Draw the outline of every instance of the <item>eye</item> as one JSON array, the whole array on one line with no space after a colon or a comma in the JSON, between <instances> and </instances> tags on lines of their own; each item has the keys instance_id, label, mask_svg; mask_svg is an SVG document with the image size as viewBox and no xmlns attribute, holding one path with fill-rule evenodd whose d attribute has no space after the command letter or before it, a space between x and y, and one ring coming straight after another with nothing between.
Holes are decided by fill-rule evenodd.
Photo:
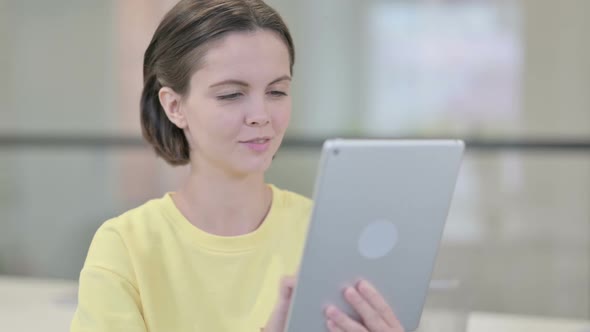
<instances>
[{"instance_id":1,"label":"eye","mask_svg":"<svg viewBox=\"0 0 590 332\"><path fill-rule=\"evenodd\" d=\"M241 93L237 92L239 93L235 93L219 96L215 97L219 100L234 100L242 96L242 93Z\"/></svg>"},{"instance_id":2,"label":"eye","mask_svg":"<svg viewBox=\"0 0 590 332\"><path fill-rule=\"evenodd\" d=\"M281 91L275 90L271 90L273 91L268 92L271 96L276 97L288 96L287 95L287 93Z\"/></svg>"}]
</instances>

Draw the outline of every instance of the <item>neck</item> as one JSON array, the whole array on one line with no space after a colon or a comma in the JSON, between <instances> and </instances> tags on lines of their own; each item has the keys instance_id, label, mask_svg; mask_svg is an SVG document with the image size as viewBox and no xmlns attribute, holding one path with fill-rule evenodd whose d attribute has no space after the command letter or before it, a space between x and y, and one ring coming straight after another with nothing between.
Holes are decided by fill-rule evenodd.
<instances>
[{"instance_id":1,"label":"neck","mask_svg":"<svg viewBox=\"0 0 590 332\"><path fill-rule=\"evenodd\" d=\"M263 173L237 177L213 170L207 172L200 168L198 172L193 166L187 182L173 197L176 205L183 215L194 225L205 232L221 236L235 236L249 233L258 228L269 210L272 199L272 193L269 187L265 184Z\"/></svg>"}]
</instances>

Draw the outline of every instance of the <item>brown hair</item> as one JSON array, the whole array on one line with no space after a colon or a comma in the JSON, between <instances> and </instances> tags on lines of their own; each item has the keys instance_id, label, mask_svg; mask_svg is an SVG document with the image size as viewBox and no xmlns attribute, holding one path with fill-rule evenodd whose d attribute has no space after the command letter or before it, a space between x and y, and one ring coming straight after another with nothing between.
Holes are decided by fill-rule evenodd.
<instances>
[{"instance_id":1,"label":"brown hair","mask_svg":"<svg viewBox=\"0 0 590 332\"><path fill-rule=\"evenodd\" d=\"M292 72L295 57L293 41L287 26L276 11L261 0L180 0L165 16L156 30L151 41L144 54L143 80L144 84L140 102L141 122L143 136L153 147L156 153L171 165L184 165L190 161L190 147L183 131L170 121L164 111L159 100L159 90L165 86L182 95L189 91L190 77L198 68L199 63L206 51L206 45L230 32L247 31L266 29L276 32L285 42L290 56L290 68Z\"/></svg>"}]
</instances>

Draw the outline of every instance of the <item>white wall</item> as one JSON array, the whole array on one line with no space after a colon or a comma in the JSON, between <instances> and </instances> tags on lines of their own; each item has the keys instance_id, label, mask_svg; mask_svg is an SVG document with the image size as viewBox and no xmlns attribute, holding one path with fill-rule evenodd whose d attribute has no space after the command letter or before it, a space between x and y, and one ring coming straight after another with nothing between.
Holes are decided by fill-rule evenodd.
<instances>
[{"instance_id":1,"label":"white wall","mask_svg":"<svg viewBox=\"0 0 590 332\"><path fill-rule=\"evenodd\" d=\"M525 116L523 122L525 132L533 136L564 137L590 137L590 45L588 33L590 29L590 1L582 0L555 1L550 0L525 0L525 52L524 106Z\"/></svg>"},{"instance_id":2,"label":"white wall","mask_svg":"<svg viewBox=\"0 0 590 332\"><path fill-rule=\"evenodd\" d=\"M379 1L333 0L269 0L269 4L273 5L285 18L294 36L298 55L296 65L294 115L291 133L322 136L340 132L344 129L356 130L355 122L362 116L367 107L363 61L366 38L365 16L369 6ZM590 54L587 32L590 28L590 2L585 0L554 1L550 0L513 0L521 3L524 23L523 30L524 52L522 88L522 116L518 125L509 128L494 128L488 132L503 132L512 137L547 137L562 136L584 138L590 136Z\"/></svg>"},{"instance_id":3,"label":"white wall","mask_svg":"<svg viewBox=\"0 0 590 332\"><path fill-rule=\"evenodd\" d=\"M117 84L114 74L113 14L111 1L82 0L78 1L60 0L44 1L28 0L16 1L2 0L3 25L9 28L2 31L5 39L1 46L8 59L3 70L4 83L9 85L9 98L0 100L0 109L11 114L8 121L0 121L0 131L7 131L25 133L104 133L112 124L112 116Z\"/></svg>"},{"instance_id":4,"label":"white wall","mask_svg":"<svg viewBox=\"0 0 590 332\"><path fill-rule=\"evenodd\" d=\"M61 0L43 1L1 1L0 8L0 69L1 111L0 132L8 134L58 135L67 136L83 134L107 135L116 126L114 105L118 84L114 74L114 44L112 3L108 1L82 0L75 1ZM0 210L0 270L20 274L72 277L76 275L86 251L90 234L105 217L105 211L113 205L112 198L101 195L113 184L108 153L100 150L72 150L41 148L0 150Z\"/></svg>"}]
</instances>

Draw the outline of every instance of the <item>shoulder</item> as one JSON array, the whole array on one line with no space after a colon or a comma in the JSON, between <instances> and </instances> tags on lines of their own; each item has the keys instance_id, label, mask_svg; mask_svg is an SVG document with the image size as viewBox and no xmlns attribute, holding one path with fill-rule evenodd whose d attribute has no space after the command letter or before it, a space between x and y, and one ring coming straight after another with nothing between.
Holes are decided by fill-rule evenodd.
<instances>
[{"instance_id":1,"label":"shoulder","mask_svg":"<svg viewBox=\"0 0 590 332\"><path fill-rule=\"evenodd\" d=\"M154 199L149 201L135 208L128 210L120 215L105 221L96 231L90 245L87 261L110 261L115 257L128 255L130 249L146 247L151 242L150 238L161 230L164 223L166 211L166 203L167 195L162 198Z\"/></svg>"},{"instance_id":2,"label":"shoulder","mask_svg":"<svg viewBox=\"0 0 590 332\"><path fill-rule=\"evenodd\" d=\"M274 195L274 199L278 199L276 203L280 208L282 210L292 215L297 215L303 218L308 218L311 212L312 207L313 203L311 199L303 195L293 192L289 190L283 189L271 184L273 191Z\"/></svg>"},{"instance_id":3,"label":"shoulder","mask_svg":"<svg viewBox=\"0 0 590 332\"><path fill-rule=\"evenodd\" d=\"M150 200L139 206L125 212L104 222L97 231L97 233L106 232L114 232L123 237L132 234L136 234L151 228L155 227L158 222L162 220L166 212L166 202L168 194L161 198Z\"/></svg>"}]
</instances>

